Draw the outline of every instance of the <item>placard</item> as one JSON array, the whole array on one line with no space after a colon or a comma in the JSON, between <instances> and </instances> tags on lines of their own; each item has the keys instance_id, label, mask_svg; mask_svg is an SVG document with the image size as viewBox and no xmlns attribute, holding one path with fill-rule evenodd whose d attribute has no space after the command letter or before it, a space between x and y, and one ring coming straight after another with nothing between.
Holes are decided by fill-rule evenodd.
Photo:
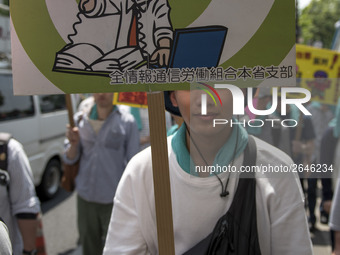
<instances>
[{"instance_id":1,"label":"placard","mask_svg":"<svg viewBox=\"0 0 340 255\"><path fill-rule=\"evenodd\" d=\"M315 48L310 46L302 45L296 45L296 57L297 79L297 85L307 89L311 92L312 97L311 100L326 104L335 105L337 104L340 93L340 53L332 50Z\"/></svg>"},{"instance_id":2,"label":"placard","mask_svg":"<svg viewBox=\"0 0 340 255\"><path fill-rule=\"evenodd\" d=\"M147 98L147 93L145 92L118 92L114 94L113 103L113 104L118 105L127 105L133 107L143 108L147 108L148 107Z\"/></svg>"},{"instance_id":3,"label":"placard","mask_svg":"<svg viewBox=\"0 0 340 255\"><path fill-rule=\"evenodd\" d=\"M295 0L231 0L227 1L215 0L125 0L114 1L104 0L73 1L63 0L12 0L11 7L14 87L14 94L70 93L114 92L119 91L154 91L188 89L191 82L201 82L228 83L240 86L256 86L264 82L275 86L295 84Z\"/></svg>"}]
</instances>

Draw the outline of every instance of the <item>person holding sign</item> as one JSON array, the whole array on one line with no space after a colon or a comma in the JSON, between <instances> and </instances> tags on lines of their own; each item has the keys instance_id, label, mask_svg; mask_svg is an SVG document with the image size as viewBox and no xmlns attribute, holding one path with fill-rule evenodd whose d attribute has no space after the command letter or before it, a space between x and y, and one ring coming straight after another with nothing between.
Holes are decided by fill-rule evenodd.
<instances>
[{"instance_id":1,"label":"person holding sign","mask_svg":"<svg viewBox=\"0 0 340 255\"><path fill-rule=\"evenodd\" d=\"M77 127L67 129L67 138L65 146L64 162L71 165L80 160L79 168L79 172L76 178L76 190L78 194L77 204L78 210L78 229L83 250L83 255L101 255L113 205L112 201L115 194L118 183L127 163L139 150L139 137L137 127L132 115L119 109L118 107L113 105L113 93L99 93L93 95L94 100L88 100L83 105L85 112L79 111L74 117Z\"/></svg>"},{"instance_id":2,"label":"person holding sign","mask_svg":"<svg viewBox=\"0 0 340 255\"><path fill-rule=\"evenodd\" d=\"M214 119L233 119L233 100L231 92L226 89L217 90L222 102L219 107L208 98L206 115L201 113L201 101L202 89L189 91L165 92L166 107L171 113L183 116L184 122L175 135L169 137L168 146L175 248L175 254L215 254L216 249L223 249L223 254L273 254L277 255L298 254L312 254L312 246L306 216L304 210L304 199L298 177L295 173L271 173L264 171L244 173L242 169L265 166L275 168L288 168L293 162L286 154L261 140L248 135L242 125L212 125ZM151 152L149 148L136 155L129 163L118 186L104 251L104 255L123 254L158 254L155 202L153 184Z\"/></svg>"}]
</instances>

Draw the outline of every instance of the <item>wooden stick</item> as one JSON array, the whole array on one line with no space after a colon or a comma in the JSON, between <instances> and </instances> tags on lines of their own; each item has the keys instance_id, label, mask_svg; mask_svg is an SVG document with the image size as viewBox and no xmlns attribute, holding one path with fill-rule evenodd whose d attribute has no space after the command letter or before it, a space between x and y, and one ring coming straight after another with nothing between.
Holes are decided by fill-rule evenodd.
<instances>
[{"instance_id":1,"label":"wooden stick","mask_svg":"<svg viewBox=\"0 0 340 255\"><path fill-rule=\"evenodd\" d=\"M169 166L166 131L165 118L164 96L163 92L152 92L147 95L149 117L150 135L151 150L152 154L153 175L156 213L158 242L158 251L160 255L175 255L174 244L173 224L172 217L171 191L170 187Z\"/></svg>"},{"instance_id":2,"label":"wooden stick","mask_svg":"<svg viewBox=\"0 0 340 255\"><path fill-rule=\"evenodd\" d=\"M73 112L72 102L71 95L69 94L65 94L65 96L66 106L68 111L68 115L69 123L71 127L74 127L75 125L73 117L74 113Z\"/></svg>"}]
</instances>

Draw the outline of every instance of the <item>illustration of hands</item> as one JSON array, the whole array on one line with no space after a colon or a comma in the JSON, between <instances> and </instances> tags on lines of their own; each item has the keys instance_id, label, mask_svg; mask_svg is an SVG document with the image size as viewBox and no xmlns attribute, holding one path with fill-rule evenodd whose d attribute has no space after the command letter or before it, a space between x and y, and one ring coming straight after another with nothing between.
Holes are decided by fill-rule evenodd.
<instances>
[{"instance_id":1,"label":"illustration of hands","mask_svg":"<svg viewBox=\"0 0 340 255\"><path fill-rule=\"evenodd\" d=\"M167 66L169 61L170 51L170 49L168 48L162 48L157 50L152 54L150 62L152 64L157 64L161 67Z\"/></svg>"},{"instance_id":2,"label":"illustration of hands","mask_svg":"<svg viewBox=\"0 0 340 255\"><path fill-rule=\"evenodd\" d=\"M157 64L161 67L163 67L168 66L169 62L170 52L170 39L166 38L162 38L164 39L159 40L159 46L154 52L151 56L150 63L153 64Z\"/></svg>"}]
</instances>

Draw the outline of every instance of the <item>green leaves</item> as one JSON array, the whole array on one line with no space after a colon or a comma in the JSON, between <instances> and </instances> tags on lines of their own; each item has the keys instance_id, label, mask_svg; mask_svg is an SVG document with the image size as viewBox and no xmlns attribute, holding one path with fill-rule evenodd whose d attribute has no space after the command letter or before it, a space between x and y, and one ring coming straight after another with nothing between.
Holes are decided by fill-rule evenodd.
<instances>
[{"instance_id":1,"label":"green leaves","mask_svg":"<svg viewBox=\"0 0 340 255\"><path fill-rule=\"evenodd\" d=\"M3 2L4 3L0 5L0 16L9 16L9 9L8 5L9 7L9 2L8 0L4 0Z\"/></svg>"},{"instance_id":2,"label":"green leaves","mask_svg":"<svg viewBox=\"0 0 340 255\"><path fill-rule=\"evenodd\" d=\"M299 24L301 28L303 43L311 45L315 42L319 41L323 43L323 48L330 48L332 43L333 36L335 31L335 25L336 21L340 19L340 0L312 0L306 8L302 10L301 15L299 20Z\"/></svg>"}]
</instances>

